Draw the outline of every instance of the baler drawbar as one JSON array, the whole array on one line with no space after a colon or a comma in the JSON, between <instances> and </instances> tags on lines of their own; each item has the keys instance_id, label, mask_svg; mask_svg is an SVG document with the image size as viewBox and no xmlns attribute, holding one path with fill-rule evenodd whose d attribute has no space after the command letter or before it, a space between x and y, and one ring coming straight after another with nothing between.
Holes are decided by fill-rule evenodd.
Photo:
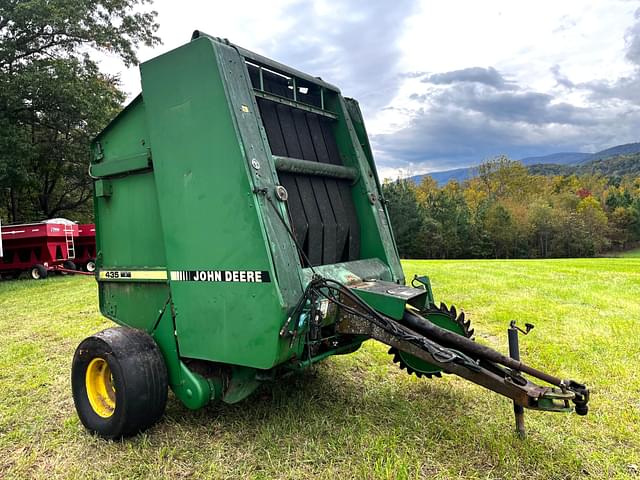
<instances>
[{"instance_id":1,"label":"baler drawbar","mask_svg":"<svg viewBox=\"0 0 640 480\"><path fill-rule=\"evenodd\" d=\"M524 433L522 408L586 415L590 391L582 384L550 375L519 361L518 328L513 321L509 331L509 357L472 340L474 331L464 313L435 302L429 278L423 275L406 284L359 104L329 83L219 39L195 31L190 43L141 64L142 94L135 98L93 142L93 156L89 171L93 179L96 226L96 275L101 313L121 326L90 335L77 347L72 366L72 394L80 420L91 431L109 439L132 435L153 425L164 413L169 386L186 407L197 410L213 400L234 403L247 398L261 383L310 366L333 355L353 353L369 338L388 344L393 361L408 373L429 379L452 373L513 400L518 432Z\"/></svg>"}]
</instances>

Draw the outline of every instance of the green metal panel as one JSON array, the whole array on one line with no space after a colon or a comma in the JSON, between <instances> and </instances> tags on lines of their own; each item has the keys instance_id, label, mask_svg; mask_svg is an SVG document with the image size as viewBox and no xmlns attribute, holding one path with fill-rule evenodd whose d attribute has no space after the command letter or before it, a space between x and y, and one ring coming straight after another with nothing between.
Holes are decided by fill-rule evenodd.
<instances>
[{"instance_id":1,"label":"green metal panel","mask_svg":"<svg viewBox=\"0 0 640 480\"><path fill-rule=\"evenodd\" d=\"M147 132L145 122L144 103L140 94L131 102L120 113L100 134L95 140L93 146L94 158L92 164L92 169L103 166L109 163L117 163L122 159L148 154L149 149ZM95 173L96 176L108 175L106 173Z\"/></svg>"},{"instance_id":2,"label":"green metal panel","mask_svg":"<svg viewBox=\"0 0 640 480\"><path fill-rule=\"evenodd\" d=\"M370 306L376 310L394 319L399 320L403 317L407 304L411 305L419 310L426 308L428 304L428 296L425 290L405 286L383 281L365 282L352 286L352 291L362 299Z\"/></svg>"},{"instance_id":3,"label":"green metal panel","mask_svg":"<svg viewBox=\"0 0 640 480\"><path fill-rule=\"evenodd\" d=\"M98 222L96 227L97 247L100 268L125 267L143 268L166 267L165 251L155 188L154 173L147 173L130 175L111 180L111 196L96 199L95 206Z\"/></svg>"},{"instance_id":4,"label":"green metal panel","mask_svg":"<svg viewBox=\"0 0 640 480\"><path fill-rule=\"evenodd\" d=\"M245 63L245 57L258 62L263 58L225 42L203 37L141 65L144 98L139 96L96 138L91 173L96 177L95 198L100 306L102 313L116 322L149 331L157 341L167 363L172 390L190 408L198 408L214 397L233 403L247 396L257 385L256 369L270 369L303 353L304 335L292 342L278 334L314 273L349 284L375 279L398 283L404 282L368 145L360 138L365 126L336 88L320 81L323 109L307 106L304 110L331 117L344 166L314 163L299 159L273 157L260 116L254 90ZM362 237L360 260L302 269L296 247L287 229L289 220L286 204L277 200L278 169L350 179ZM233 366L228 380L213 376L207 380L189 370L187 359L200 359ZM313 82L311 77L270 61L268 65ZM330 354L347 351L342 347L307 360L310 364ZM400 303L382 296L382 302L395 312Z\"/></svg>"},{"instance_id":5,"label":"green metal panel","mask_svg":"<svg viewBox=\"0 0 640 480\"><path fill-rule=\"evenodd\" d=\"M243 146L239 139L231 109L236 105L228 101L213 44L210 40L202 38L141 65L144 99L151 142L153 146L153 161L168 271L231 270L267 271L272 281L265 283L171 281L171 291L175 308L178 342L181 356L266 369L275 365L279 359L281 347L278 333L286 316L285 306L270 256L269 241L262 224L260 210L266 208L253 193Z\"/></svg>"},{"instance_id":6,"label":"green metal panel","mask_svg":"<svg viewBox=\"0 0 640 480\"><path fill-rule=\"evenodd\" d=\"M261 224L264 228L267 250L274 265L279 291L285 303L285 310L290 310L297 302L302 293L300 265L296 252L296 248L282 221L288 217L285 205L275 199L275 191L278 181L275 165L261 121L259 117L259 112L244 60L238 53L237 48L212 40L211 44L216 53L221 75L231 114L244 156L245 165L253 187L252 191L262 191L255 198ZM289 342L282 342L282 347Z\"/></svg>"},{"instance_id":7,"label":"green metal panel","mask_svg":"<svg viewBox=\"0 0 640 480\"><path fill-rule=\"evenodd\" d=\"M147 169L151 167L151 159L150 150L145 152L119 158L108 162L95 164L92 168L91 174L95 176L107 176Z\"/></svg>"}]
</instances>

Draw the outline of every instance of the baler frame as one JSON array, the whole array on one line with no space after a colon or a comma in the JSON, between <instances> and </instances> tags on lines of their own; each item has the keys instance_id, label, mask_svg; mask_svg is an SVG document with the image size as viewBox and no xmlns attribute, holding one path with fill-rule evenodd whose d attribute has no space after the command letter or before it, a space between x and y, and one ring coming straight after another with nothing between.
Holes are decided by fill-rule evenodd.
<instances>
[{"instance_id":1,"label":"baler frame","mask_svg":"<svg viewBox=\"0 0 640 480\"><path fill-rule=\"evenodd\" d=\"M510 398L520 407L567 412L571 400L580 414L585 414L589 391L577 382L560 380L467 339L469 325L457 325L454 310L441 309L434 320L429 310L435 303L428 276L417 277L407 288L360 108L355 100L344 98L335 86L222 40L196 31L190 43L141 65L143 92L95 139L90 174L94 180L97 242L97 275L101 313L126 329L109 329L82 342L75 354L72 382L75 402L82 421L88 428L110 438L133 433L155 422L164 408L161 382L166 382L187 408L198 409L214 399L233 404L248 396L262 381L307 367L332 355L355 352L366 339L374 338L429 366L428 372L452 372ZM127 383L143 389L146 379L131 368L144 352L144 366L159 383L148 393L152 407L142 420L131 417L117 405L130 400L137 410L139 399L127 399ZM99 390L88 388L83 378L109 377L91 361L113 351L100 368L121 372ZM88 401L109 404L112 413L104 417L88 406ZM522 376L524 372L551 384L550 388L532 384Z\"/></svg>"}]
</instances>

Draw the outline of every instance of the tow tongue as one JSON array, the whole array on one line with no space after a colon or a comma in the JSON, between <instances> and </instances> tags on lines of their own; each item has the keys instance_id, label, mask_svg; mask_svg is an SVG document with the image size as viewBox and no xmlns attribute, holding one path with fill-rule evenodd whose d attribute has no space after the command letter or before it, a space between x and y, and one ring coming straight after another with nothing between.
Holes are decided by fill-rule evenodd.
<instances>
[{"instance_id":1,"label":"tow tongue","mask_svg":"<svg viewBox=\"0 0 640 480\"><path fill-rule=\"evenodd\" d=\"M433 298L428 281L419 280L424 288L414 288L376 280L350 285L347 292L343 292L342 302L352 305L356 311L363 310L361 315L347 314L336 324L339 333L366 335L399 350L437 366L446 372L455 374L512 399L516 406L547 411L571 411L570 401L574 402L576 414L586 415L588 411L589 392L586 386L572 380L564 380L527 365L518 359L508 356L431 322L420 314L433 304ZM522 377L523 372L552 386L540 386ZM509 334L510 342L518 341L513 336Z\"/></svg>"}]
</instances>

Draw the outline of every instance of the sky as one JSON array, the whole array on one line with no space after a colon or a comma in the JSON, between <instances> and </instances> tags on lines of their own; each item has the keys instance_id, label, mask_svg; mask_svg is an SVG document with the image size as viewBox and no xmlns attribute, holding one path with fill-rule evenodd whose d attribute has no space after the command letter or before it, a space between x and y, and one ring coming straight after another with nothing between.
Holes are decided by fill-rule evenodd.
<instances>
[{"instance_id":1,"label":"sky","mask_svg":"<svg viewBox=\"0 0 640 480\"><path fill-rule=\"evenodd\" d=\"M157 11L163 45L138 51L142 62L187 42L195 29L220 37L337 85L345 95L360 101L381 178L394 178L473 165L503 153L513 159L570 151L593 152L619 144L640 141L640 0L560 1L455 0L439 1L323 0L243 1L225 2L156 0L151 7ZM102 59L102 70L120 77L124 89L131 98L141 90L137 66L127 70L115 57Z\"/></svg>"}]
</instances>

